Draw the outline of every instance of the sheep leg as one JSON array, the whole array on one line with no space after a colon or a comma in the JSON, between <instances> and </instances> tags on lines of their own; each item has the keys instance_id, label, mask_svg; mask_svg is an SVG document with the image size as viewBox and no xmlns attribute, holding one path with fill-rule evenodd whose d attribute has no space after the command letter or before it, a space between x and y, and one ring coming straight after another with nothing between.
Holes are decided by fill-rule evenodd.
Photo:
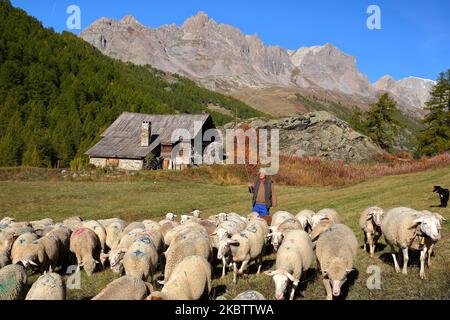
<instances>
[{"instance_id":1,"label":"sheep leg","mask_svg":"<svg viewBox=\"0 0 450 320\"><path fill-rule=\"evenodd\" d=\"M235 283L237 283L237 277L238 271L237 264L235 261L233 264L233 283L237 284Z\"/></svg>"},{"instance_id":2,"label":"sheep leg","mask_svg":"<svg viewBox=\"0 0 450 320\"><path fill-rule=\"evenodd\" d=\"M391 249L392 253L391 254L393 258L395 270L398 274L400 272L400 268L398 262L397 263L396 252L395 253L394 249L391 245Z\"/></svg>"},{"instance_id":3,"label":"sheep leg","mask_svg":"<svg viewBox=\"0 0 450 320\"><path fill-rule=\"evenodd\" d=\"M222 273L221 278L224 278L226 274L226 260L224 256L222 259Z\"/></svg>"},{"instance_id":4,"label":"sheep leg","mask_svg":"<svg viewBox=\"0 0 450 320\"><path fill-rule=\"evenodd\" d=\"M263 257L261 254L258 259L259 260L259 264L257 272L258 276L261 272L261 270L263 262Z\"/></svg>"},{"instance_id":5,"label":"sheep leg","mask_svg":"<svg viewBox=\"0 0 450 320\"><path fill-rule=\"evenodd\" d=\"M431 256L433 251L434 245L435 244L431 244L431 245L428 251L427 263L428 267L431 267L432 263L431 262Z\"/></svg>"},{"instance_id":6,"label":"sheep leg","mask_svg":"<svg viewBox=\"0 0 450 320\"><path fill-rule=\"evenodd\" d=\"M374 254L373 241L372 234L370 233L366 233L367 241L369 245L370 258L371 256L372 258Z\"/></svg>"},{"instance_id":7,"label":"sheep leg","mask_svg":"<svg viewBox=\"0 0 450 320\"><path fill-rule=\"evenodd\" d=\"M333 298L331 286L330 282L328 278L323 278L323 283L325 287L327 295L326 300L332 300Z\"/></svg>"},{"instance_id":8,"label":"sheep leg","mask_svg":"<svg viewBox=\"0 0 450 320\"><path fill-rule=\"evenodd\" d=\"M425 279L425 260L427 251L427 247L424 247L420 254L420 277L421 279Z\"/></svg>"},{"instance_id":9,"label":"sheep leg","mask_svg":"<svg viewBox=\"0 0 450 320\"><path fill-rule=\"evenodd\" d=\"M290 300L294 300L294 298L295 292L299 283L299 280L298 280L294 282L293 281L293 286L291 291Z\"/></svg>"},{"instance_id":10,"label":"sheep leg","mask_svg":"<svg viewBox=\"0 0 450 320\"><path fill-rule=\"evenodd\" d=\"M406 275L407 273L407 266L409 259L408 252L408 248L404 248L406 249L402 249L403 255L403 269L402 273Z\"/></svg>"},{"instance_id":11,"label":"sheep leg","mask_svg":"<svg viewBox=\"0 0 450 320\"><path fill-rule=\"evenodd\" d=\"M241 274L242 275L246 269L247 266L249 262L249 260L244 260L242 263L241 268L239 270L239 274Z\"/></svg>"},{"instance_id":12,"label":"sheep leg","mask_svg":"<svg viewBox=\"0 0 450 320\"><path fill-rule=\"evenodd\" d=\"M367 249L367 241L368 243L367 237L367 233L364 233L364 242L363 249L366 253Z\"/></svg>"}]
</instances>

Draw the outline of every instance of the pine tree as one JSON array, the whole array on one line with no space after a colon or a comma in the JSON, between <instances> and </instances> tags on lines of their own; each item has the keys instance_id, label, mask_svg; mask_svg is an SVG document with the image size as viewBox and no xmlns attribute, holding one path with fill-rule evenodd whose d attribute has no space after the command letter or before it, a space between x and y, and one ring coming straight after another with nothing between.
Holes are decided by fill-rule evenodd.
<instances>
[{"instance_id":1,"label":"pine tree","mask_svg":"<svg viewBox=\"0 0 450 320\"><path fill-rule=\"evenodd\" d=\"M392 148L395 136L399 133L400 124L395 120L394 115L398 110L396 107L396 102L386 93L379 98L379 101L372 105L367 115L366 125L368 136L382 148L388 150Z\"/></svg>"},{"instance_id":2,"label":"pine tree","mask_svg":"<svg viewBox=\"0 0 450 320\"><path fill-rule=\"evenodd\" d=\"M361 109L360 109L356 106L352 108L352 112L349 120L349 124L351 125L353 129L361 133L366 134L367 134L367 127L365 121L365 116Z\"/></svg>"},{"instance_id":3,"label":"pine tree","mask_svg":"<svg viewBox=\"0 0 450 320\"><path fill-rule=\"evenodd\" d=\"M423 121L426 127L419 137L419 151L424 155L431 156L433 155L450 151L450 69L446 72L440 74L437 84L433 87L430 100L426 104L426 109L428 112Z\"/></svg>"}]
</instances>

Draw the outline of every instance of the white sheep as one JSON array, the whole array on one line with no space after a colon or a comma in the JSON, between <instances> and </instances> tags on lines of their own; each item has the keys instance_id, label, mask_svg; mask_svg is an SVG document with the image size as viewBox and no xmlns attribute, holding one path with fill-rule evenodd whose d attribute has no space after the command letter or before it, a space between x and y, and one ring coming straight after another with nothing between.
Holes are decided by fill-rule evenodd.
<instances>
[{"instance_id":1,"label":"white sheep","mask_svg":"<svg viewBox=\"0 0 450 320\"><path fill-rule=\"evenodd\" d=\"M314 254L312 242L308 234L302 230L290 230L285 234L285 238L277 253L276 266L276 271L265 271L267 275L272 276L275 283L275 296L278 301L284 299L284 295L289 281L293 284L290 296L290 300L293 300L296 290L303 272L307 271L310 267L314 258Z\"/></svg>"},{"instance_id":2,"label":"white sheep","mask_svg":"<svg viewBox=\"0 0 450 320\"><path fill-rule=\"evenodd\" d=\"M8 265L1 269L0 270L0 300L21 300L25 297L27 288L27 276L25 268L23 266L16 264L11 264L13 265Z\"/></svg>"},{"instance_id":3,"label":"white sheep","mask_svg":"<svg viewBox=\"0 0 450 320\"><path fill-rule=\"evenodd\" d=\"M66 288L64 280L60 274L54 273L46 273L38 278L37 282L34 282L31 288L27 294L25 300L50 300L54 301L66 299Z\"/></svg>"},{"instance_id":4,"label":"white sheep","mask_svg":"<svg viewBox=\"0 0 450 320\"><path fill-rule=\"evenodd\" d=\"M170 212L166 214L166 218L160 221L159 223L162 225L168 222L175 222L175 217L176 219L177 215L171 212Z\"/></svg>"},{"instance_id":5,"label":"white sheep","mask_svg":"<svg viewBox=\"0 0 450 320\"><path fill-rule=\"evenodd\" d=\"M432 212L425 210L423 211L421 211L420 214L422 214L436 217L437 218L439 223L437 227L438 229L439 234L441 235L441 231L442 227L441 224L445 221L447 221L443 216L437 213ZM427 254L428 256L427 263L428 267L431 267L431 257L433 252L434 246L437 241L431 241Z\"/></svg>"},{"instance_id":6,"label":"white sheep","mask_svg":"<svg viewBox=\"0 0 450 320\"><path fill-rule=\"evenodd\" d=\"M316 246L316 254L320 268L322 269L323 281L326 291L328 300L332 300L332 296L339 296L341 292L341 287L346 281L347 274L353 270L353 265L356 258L358 247L357 240L352 230L344 224L335 224L320 236Z\"/></svg>"},{"instance_id":7,"label":"white sheep","mask_svg":"<svg viewBox=\"0 0 450 320\"><path fill-rule=\"evenodd\" d=\"M59 240L54 236L48 235L38 239L19 247L15 252L14 256L12 256L12 261L14 265L20 261L25 267L31 266L30 265L39 267L39 272L49 271L51 272L55 270L58 265L60 261L60 247Z\"/></svg>"},{"instance_id":8,"label":"white sheep","mask_svg":"<svg viewBox=\"0 0 450 320\"><path fill-rule=\"evenodd\" d=\"M0 269L10 264L11 264L11 260L10 255L5 252L0 252Z\"/></svg>"},{"instance_id":9,"label":"white sheep","mask_svg":"<svg viewBox=\"0 0 450 320\"><path fill-rule=\"evenodd\" d=\"M181 236L188 233L192 231L198 231L203 232L207 235L209 234L208 233L204 227L197 223L190 223L186 224L179 224L181 225L175 227L168 231L164 237L164 244L169 247L172 242L177 236Z\"/></svg>"},{"instance_id":10,"label":"white sheep","mask_svg":"<svg viewBox=\"0 0 450 320\"><path fill-rule=\"evenodd\" d=\"M160 292L152 292L150 296L146 299L153 300L197 300L203 297L207 298L208 297L212 287L211 278L211 266L205 258L200 256L187 256L178 264Z\"/></svg>"},{"instance_id":11,"label":"white sheep","mask_svg":"<svg viewBox=\"0 0 450 320\"><path fill-rule=\"evenodd\" d=\"M319 211L311 217L311 228L314 229L321 221L326 220L330 221L333 224L340 224L342 220L338 212L334 209L327 208Z\"/></svg>"},{"instance_id":12,"label":"white sheep","mask_svg":"<svg viewBox=\"0 0 450 320\"><path fill-rule=\"evenodd\" d=\"M150 276L150 281L153 282L153 278L156 271L158 260L158 254L157 249L154 244L152 240L148 237L140 237L139 239L135 240L128 250L124 255L123 260L123 265L126 275L134 276L143 280L147 280Z\"/></svg>"},{"instance_id":13,"label":"white sheep","mask_svg":"<svg viewBox=\"0 0 450 320\"><path fill-rule=\"evenodd\" d=\"M241 220L239 221L232 220L221 222L214 233L212 233L212 241L215 245L217 249L217 258L222 261L222 279L226 274L226 270L227 260L230 254L228 241L232 236L241 232L246 228L246 223Z\"/></svg>"},{"instance_id":14,"label":"white sheep","mask_svg":"<svg viewBox=\"0 0 450 320\"><path fill-rule=\"evenodd\" d=\"M63 225L69 228L72 232L82 227L82 223L83 219L78 216L73 216L75 217L70 217L66 219L62 222Z\"/></svg>"},{"instance_id":15,"label":"white sheep","mask_svg":"<svg viewBox=\"0 0 450 320\"><path fill-rule=\"evenodd\" d=\"M70 241L70 250L76 257L79 271L82 267L90 277L93 274L99 261L101 248L99 240L97 234L91 230L87 228L81 228L74 231L71 236Z\"/></svg>"},{"instance_id":16,"label":"white sheep","mask_svg":"<svg viewBox=\"0 0 450 320\"><path fill-rule=\"evenodd\" d=\"M198 231L194 231L178 236L171 242L169 247L165 253L164 253L166 260L164 271L164 282L169 279L173 271L176 267L185 257L190 256L199 256L203 257L208 260L210 260L212 256L212 248L210 242L209 236L206 232Z\"/></svg>"},{"instance_id":17,"label":"white sheep","mask_svg":"<svg viewBox=\"0 0 450 320\"><path fill-rule=\"evenodd\" d=\"M277 251L283 240L285 233L290 230L303 230L303 226L302 225L297 219L293 218L285 220L282 223L277 226L270 227L271 232L270 232L269 236L271 237L271 243L276 252Z\"/></svg>"},{"instance_id":18,"label":"white sheep","mask_svg":"<svg viewBox=\"0 0 450 320\"><path fill-rule=\"evenodd\" d=\"M105 245L111 249L117 247L120 241L122 234L123 231L125 227L125 223L123 223L120 221L112 221L112 222L108 224L105 228L106 234L106 238Z\"/></svg>"},{"instance_id":19,"label":"white sheep","mask_svg":"<svg viewBox=\"0 0 450 320\"><path fill-rule=\"evenodd\" d=\"M14 242L11 249L11 257L16 257L12 259L16 261L16 264L19 260L20 261L19 255L21 255L21 253L24 247L27 246L39 238L37 234L29 232L30 233L25 233L19 236Z\"/></svg>"},{"instance_id":20,"label":"white sheep","mask_svg":"<svg viewBox=\"0 0 450 320\"><path fill-rule=\"evenodd\" d=\"M369 245L370 258L374 256L376 246L378 241L381 236L381 223L384 213L384 209L377 207L370 207L365 209L361 215L359 221L359 225L362 230L364 234L364 251L366 251Z\"/></svg>"},{"instance_id":21,"label":"white sheep","mask_svg":"<svg viewBox=\"0 0 450 320\"><path fill-rule=\"evenodd\" d=\"M311 210L307 209L305 209L301 211L294 217L302 224L303 230L308 231L310 231L312 222L311 221L312 218L315 214L315 212Z\"/></svg>"},{"instance_id":22,"label":"white sheep","mask_svg":"<svg viewBox=\"0 0 450 320\"><path fill-rule=\"evenodd\" d=\"M400 272L400 268L396 258L394 247L399 248L403 254L403 274L407 274L407 265L409 260L408 249L420 250L420 275L421 279L425 279L425 269L424 265L427 252L432 244L440 239L440 235L439 228L440 224L439 219L435 216L422 214L413 209L402 207L389 210L382 221L381 225L381 229L387 243L390 246L396 272Z\"/></svg>"},{"instance_id":23,"label":"white sheep","mask_svg":"<svg viewBox=\"0 0 450 320\"><path fill-rule=\"evenodd\" d=\"M159 231L161 227L161 225L157 222L153 220L144 220L142 223L147 231Z\"/></svg>"},{"instance_id":24,"label":"white sheep","mask_svg":"<svg viewBox=\"0 0 450 320\"><path fill-rule=\"evenodd\" d=\"M237 284L237 278L238 274L242 274L252 260L255 260L258 264L258 269L257 274L259 274L261 270L266 238L268 234L268 227L264 220L260 219L253 219L245 230L238 234L233 235L227 242L230 248L233 262L233 282ZM242 263L240 268L238 271L237 265L238 261Z\"/></svg>"},{"instance_id":25,"label":"white sheep","mask_svg":"<svg viewBox=\"0 0 450 320\"><path fill-rule=\"evenodd\" d=\"M274 228L276 228L282 223L286 220L291 219L295 219L295 218L291 213L284 211L278 211L273 214L272 219L271 226L270 224L271 229Z\"/></svg>"},{"instance_id":26,"label":"white sheep","mask_svg":"<svg viewBox=\"0 0 450 320\"><path fill-rule=\"evenodd\" d=\"M143 300L153 291L153 287L151 285L136 277L130 276L124 276L117 279L107 285L99 294L95 296L92 300Z\"/></svg>"},{"instance_id":27,"label":"white sheep","mask_svg":"<svg viewBox=\"0 0 450 320\"><path fill-rule=\"evenodd\" d=\"M107 236L106 231L102 224L101 225L98 221L92 220L88 220L90 221L84 221L82 225L83 228L87 228L91 230L95 233L97 234L100 244L101 248L101 252L104 253L106 249L106 240Z\"/></svg>"}]
</instances>

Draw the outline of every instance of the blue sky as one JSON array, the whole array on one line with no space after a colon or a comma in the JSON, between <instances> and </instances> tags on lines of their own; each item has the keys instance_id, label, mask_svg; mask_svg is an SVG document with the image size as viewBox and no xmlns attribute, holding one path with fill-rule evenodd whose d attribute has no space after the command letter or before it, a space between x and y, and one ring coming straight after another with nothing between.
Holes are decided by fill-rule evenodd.
<instances>
[{"instance_id":1,"label":"blue sky","mask_svg":"<svg viewBox=\"0 0 450 320\"><path fill-rule=\"evenodd\" d=\"M258 34L265 44L278 45L288 49L295 49L302 46L321 45L329 42L357 58L358 67L373 82L385 74L390 74L397 80L411 75L424 78L436 79L440 72L450 68L450 1L446 0L385 0L306 1L300 0L228 0L224 1L210 0L167 0L163 1L149 0L117 1L95 0L12 0L12 4L23 9L43 22L44 26L52 27L59 32L67 30L66 21L69 16L66 12L68 6L74 4L81 8L81 30L100 17L109 17L119 19L128 14L135 16L142 24L153 27L173 23L181 25L186 18L202 10L217 22L234 25L247 34ZM366 26L366 21L369 16L366 11L370 4L378 5L381 10L381 30L369 30Z\"/></svg>"}]
</instances>

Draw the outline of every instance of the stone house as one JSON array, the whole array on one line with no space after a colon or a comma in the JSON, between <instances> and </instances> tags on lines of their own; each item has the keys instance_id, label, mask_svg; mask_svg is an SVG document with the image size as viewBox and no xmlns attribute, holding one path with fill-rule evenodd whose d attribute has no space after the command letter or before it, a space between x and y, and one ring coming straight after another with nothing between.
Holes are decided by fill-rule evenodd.
<instances>
[{"instance_id":1,"label":"stone house","mask_svg":"<svg viewBox=\"0 0 450 320\"><path fill-rule=\"evenodd\" d=\"M189 147L191 156L194 151L194 139L200 135L201 150L195 150L196 154L203 151L210 143L202 141L203 134L207 129L216 129L210 114L152 115L124 112L113 124L102 133L102 139L85 153L89 158L91 164L100 167L110 167L128 170L158 169L175 170L180 170L193 165L193 158L185 155ZM180 129L189 132L189 139L176 136Z\"/></svg>"}]
</instances>

